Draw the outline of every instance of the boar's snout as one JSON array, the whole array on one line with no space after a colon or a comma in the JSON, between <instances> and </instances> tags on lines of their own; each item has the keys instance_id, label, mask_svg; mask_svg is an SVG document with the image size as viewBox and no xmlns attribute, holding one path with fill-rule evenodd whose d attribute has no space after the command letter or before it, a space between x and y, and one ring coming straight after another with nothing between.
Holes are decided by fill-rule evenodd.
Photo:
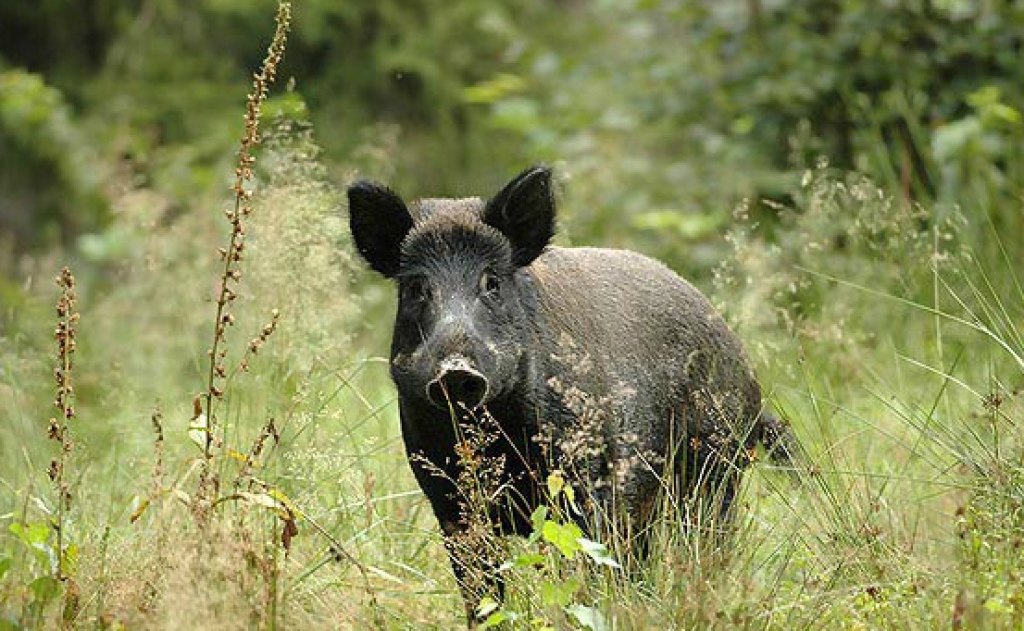
<instances>
[{"instance_id":1,"label":"boar's snout","mask_svg":"<svg viewBox=\"0 0 1024 631\"><path fill-rule=\"evenodd\" d=\"M427 384L427 397L431 403L440 408L446 409L450 406L462 406L471 410L480 406L485 400L489 387L488 381L485 376L472 367L468 359L458 356L453 356L441 362L436 377Z\"/></svg>"}]
</instances>

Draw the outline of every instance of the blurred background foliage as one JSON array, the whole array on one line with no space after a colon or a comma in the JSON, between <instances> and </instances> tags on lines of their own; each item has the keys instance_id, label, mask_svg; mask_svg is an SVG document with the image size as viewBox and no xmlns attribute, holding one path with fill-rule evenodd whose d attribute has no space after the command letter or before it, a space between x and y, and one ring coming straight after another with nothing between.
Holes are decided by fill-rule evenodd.
<instances>
[{"instance_id":1,"label":"blurred background foliage","mask_svg":"<svg viewBox=\"0 0 1024 631\"><path fill-rule=\"evenodd\" d=\"M564 222L570 240L641 247L694 275L706 274L720 257L731 210L740 198L757 200L751 211L770 236L776 205L790 203L802 173L824 156L836 169L855 169L906 200L990 215L997 227L1019 227L1024 164L1021 110L1024 105L1024 6L1010 0L737 0L709 3L675 0L378 1L301 1L284 68L294 87L278 104L309 112L332 179L340 186L356 171L388 181L408 196L484 194L529 162L554 162L567 180ZM121 256L123 243L110 231L112 206L125 187L158 191L168 206L164 221L204 209L199 202L222 195L247 75L259 59L272 0L203 0L186 4L164 0L4 2L0 12L0 228L8 253L3 271L8 280L18 276L17 256L60 245L97 262ZM370 144L387 152L384 160L354 151Z\"/></svg>"},{"instance_id":2,"label":"blurred background foliage","mask_svg":"<svg viewBox=\"0 0 1024 631\"><path fill-rule=\"evenodd\" d=\"M870 286L880 272L864 261L890 260L904 277L898 291L908 299L931 303L931 285L906 279L930 273L934 252L892 247L894 232L915 233L925 245L950 221L960 221L956 240L989 268L1018 270L1024 262L1024 240L991 235L1018 235L1024 222L1024 6L1012 1L731 0L712 4L682 0L448 0L302 1L296 5L294 27L278 85L264 111L267 135L288 128L292 155L267 146L260 185L279 212L268 211L270 267L287 262L289 277L266 270L251 297L289 303L288 288L305 287L315 273L313 300L340 302L323 283L346 284L343 301L364 317L330 323L375 353L384 347L385 327L369 327L390 305L385 285L349 263L343 214L343 187L356 176L383 180L407 197L487 195L529 163L554 163L562 180L561 242L638 248L708 288L736 252L732 232L775 249L760 267L782 279L768 294L737 287L729 299L750 333L779 323L759 321L757 311L823 315L820 282L789 282L808 247L825 252L838 277ZM34 285L67 260L108 317L106 335L149 342L135 366L103 342L89 353L118 374L151 375L144 398L158 395L167 374L187 384L201 362L192 351L204 334L203 314L181 300L203 300L213 289L182 285L182 279L215 278L212 254L224 230L219 211L229 194L247 78L261 58L274 0L203 0L187 4L166 0L49 0L0 5L0 332L22 348L46 349L46 307ZM877 206L879 218L893 216L893 205L907 221L887 224L857 213ZM283 155L305 156L300 171L281 162ZM332 336L323 330L309 348L323 349ZM874 231L871 244L850 236L864 229ZM872 185L887 199L870 203ZM339 251L333 263L323 247Z\"/></svg>"}]
</instances>

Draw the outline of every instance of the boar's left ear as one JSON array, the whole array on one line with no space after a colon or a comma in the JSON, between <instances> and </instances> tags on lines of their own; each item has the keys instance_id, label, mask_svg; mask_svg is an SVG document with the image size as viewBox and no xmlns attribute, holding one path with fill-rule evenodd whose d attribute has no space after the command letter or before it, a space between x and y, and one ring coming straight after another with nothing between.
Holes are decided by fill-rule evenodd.
<instances>
[{"instance_id":1,"label":"boar's left ear","mask_svg":"<svg viewBox=\"0 0 1024 631\"><path fill-rule=\"evenodd\" d=\"M350 186L347 191L349 203L351 233L359 252L374 270L389 278L393 277L399 270L402 241L413 226L413 220L403 200L396 194L384 186L370 182L360 181Z\"/></svg>"},{"instance_id":2,"label":"boar's left ear","mask_svg":"<svg viewBox=\"0 0 1024 631\"><path fill-rule=\"evenodd\" d=\"M487 203L482 218L485 223L497 229L510 240L513 252L513 263L520 267L528 265L545 249L554 233L554 223L555 205L551 181L551 168L536 165L518 175Z\"/></svg>"}]
</instances>

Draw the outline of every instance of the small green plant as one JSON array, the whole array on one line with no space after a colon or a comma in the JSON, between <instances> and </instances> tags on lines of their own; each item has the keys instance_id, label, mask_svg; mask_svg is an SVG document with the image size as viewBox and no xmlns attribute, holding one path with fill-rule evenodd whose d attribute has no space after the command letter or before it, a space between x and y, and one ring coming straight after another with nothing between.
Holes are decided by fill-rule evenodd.
<instances>
[{"instance_id":1,"label":"small green plant","mask_svg":"<svg viewBox=\"0 0 1024 631\"><path fill-rule=\"evenodd\" d=\"M525 593L509 595L509 603L502 605L489 596L481 599L475 615L483 620L480 628L493 628L506 623L515 623L518 627L542 630L551 630L569 625L599 631L611 628L608 620L599 605L588 597L588 578L592 579L591 573L602 568L611 572L622 572L622 567L605 544L589 539L570 514L570 510L579 513L573 487L566 483L560 472L553 472L547 479L548 502L538 507L531 515L532 531L512 557L499 566L498 571L509 578L506 582L515 589L523 589Z\"/></svg>"},{"instance_id":2,"label":"small green plant","mask_svg":"<svg viewBox=\"0 0 1024 631\"><path fill-rule=\"evenodd\" d=\"M15 619L27 628L41 626L50 606L58 600L64 591L64 584L55 576L59 557L63 556L64 566L71 572L77 559L77 548L73 546L66 547L63 555L58 554L53 525L45 521L22 521L11 523L8 528L16 545L5 550L0 555L0 579L10 572L21 582L20 598L21 612ZM7 614L13 617L13 611Z\"/></svg>"},{"instance_id":3,"label":"small green plant","mask_svg":"<svg viewBox=\"0 0 1024 631\"><path fill-rule=\"evenodd\" d=\"M56 305L57 320L54 335L56 343L56 363L53 373L57 386L54 404L58 411L47 423L47 438L56 446L56 455L52 457L46 471L53 491L51 504L38 497L33 498L35 506L43 513L44 519L32 519L27 505L22 507L20 520L11 522L6 529L12 537L13 546L0 550L0 581L10 572L19 577L23 588L20 592L21 614L16 618L25 628L43 626L50 607L59 600L61 604L61 624L65 627L73 623L79 612L79 589L75 579L78 567L79 547L71 538L71 522L69 516L74 496L69 469L74 446L69 423L76 417L73 371L78 322L76 282L71 271L65 266L55 280L60 292Z\"/></svg>"}]
</instances>

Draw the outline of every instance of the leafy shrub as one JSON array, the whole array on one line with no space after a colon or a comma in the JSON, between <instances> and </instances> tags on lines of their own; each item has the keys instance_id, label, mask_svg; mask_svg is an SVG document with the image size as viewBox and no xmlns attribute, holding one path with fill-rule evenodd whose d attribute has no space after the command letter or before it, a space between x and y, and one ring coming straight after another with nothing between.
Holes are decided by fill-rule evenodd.
<instances>
[{"instance_id":1,"label":"leafy shrub","mask_svg":"<svg viewBox=\"0 0 1024 631\"><path fill-rule=\"evenodd\" d=\"M100 184L103 173L94 169L95 154L84 140L61 93L47 84L41 76L20 70L0 70L0 155L18 157L0 162L0 195L5 201L0 207L0 239L12 238L19 253L40 246L69 245L79 233L101 227L106 220L108 208ZM0 273L14 271L0 269Z\"/></svg>"}]
</instances>

